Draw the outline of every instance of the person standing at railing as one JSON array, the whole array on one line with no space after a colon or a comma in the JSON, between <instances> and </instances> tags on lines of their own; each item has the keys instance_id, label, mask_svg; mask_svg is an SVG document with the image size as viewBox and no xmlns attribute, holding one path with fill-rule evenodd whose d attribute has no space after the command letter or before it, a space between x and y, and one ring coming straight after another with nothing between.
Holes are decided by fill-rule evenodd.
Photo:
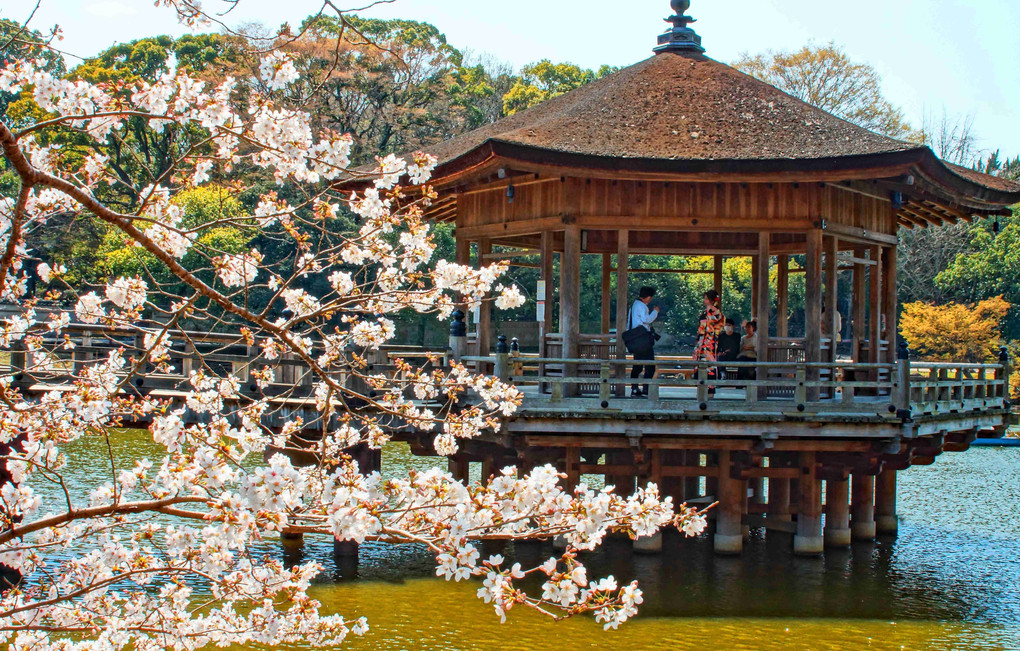
<instances>
[{"instance_id":1,"label":"person standing at railing","mask_svg":"<svg viewBox=\"0 0 1020 651\"><path fill-rule=\"evenodd\" d=\"M641 364L636 362L647 361L655 361L654 346L656 337L652 325L657 319L661 308L657 306L651 309L649 306L657 291L654 287L647 286L641 288L638 299L632 305L628 319L628 330L623 333L623 340L628 350L633 356L636 363L631 373L632 380L638 380L643 369L645 380L654 379L656 369L654 364ZM645 384L642 389L635 381L632 386L632 397L648 396L649 385Z\"/></svg>"},{"instance_id":2,"label":"person standing at railing","mask_svg":"<svg viewBox=\"0 0 1020 651\"><path fill-rule=\"evenodd\" d=\"M736 361L741 362L757 362L757 321L749 321L744 323L744 329L745 333L741 340L740 349L740 353ZM738 370L738 380L752 380L756 379L756 373L754 368L743 367Z\"/></svg>"},{"instance_id":3,"label":"person standing at railing","mask_svg":"<svg viewBox=\"0 0 1020 651\"><path fill-rule=\"evenodd\" d=\"M701 316L698 333L698 340L694 355L695 361L702 361L711 363L708 369L709 378L715 380L718 376L718 370L714 363L718 360L718 353L719 335L724 329L725 319L719 307L720 299L719 293L714 290L710 290L703 295L705 311ZM709 394L715 394L715 387L709 387Z\"/></svg>"}]
</instances>

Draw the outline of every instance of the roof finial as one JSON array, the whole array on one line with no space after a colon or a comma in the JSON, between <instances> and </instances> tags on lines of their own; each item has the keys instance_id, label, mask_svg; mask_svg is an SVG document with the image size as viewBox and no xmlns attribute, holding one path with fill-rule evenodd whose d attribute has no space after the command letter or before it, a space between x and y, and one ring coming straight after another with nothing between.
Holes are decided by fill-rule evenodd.
<instances>
[{"instance_id":1,"label":"roof finial","mask_svg":"<svg viewBox=\"0 0 1020 651\"><path fill-rule=\"evenodd\" d=\"M690 8L690 0L671 0L671 6L675 14L664 20L674 26L658 37L658 45L655 49L656 53L671 51L692 51L701 53L705 51L701 44L701 37L689 27L690 23L696 22L696 19L685 15L686 11Z\"/></svg>"}]
</instances>

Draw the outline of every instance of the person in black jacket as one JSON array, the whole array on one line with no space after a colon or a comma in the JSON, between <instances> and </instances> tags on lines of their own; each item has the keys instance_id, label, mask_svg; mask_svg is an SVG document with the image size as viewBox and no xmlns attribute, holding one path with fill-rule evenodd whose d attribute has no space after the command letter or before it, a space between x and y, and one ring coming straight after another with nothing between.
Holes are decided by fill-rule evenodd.
<instances>
[{"instance_id":1,"label":"person in black jacket","mask_svg":"<svg viewBox=\"0 0 1020 651\"><path fill-rule=\"evenodd\" d=\"M718 358L720 362L731 362L736 361L740 352L741 340L741 336L736 330L736 321L732 318L727 318L723 331L718 338ZM720 367L719 371L720 377L724 377L724 368Z\"/></svg>"}]
</instances>

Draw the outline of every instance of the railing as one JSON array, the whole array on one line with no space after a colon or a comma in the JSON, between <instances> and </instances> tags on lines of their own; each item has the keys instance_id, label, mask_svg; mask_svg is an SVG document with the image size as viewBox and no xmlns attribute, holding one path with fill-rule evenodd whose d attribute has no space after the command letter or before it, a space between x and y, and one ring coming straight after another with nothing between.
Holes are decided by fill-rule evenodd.
<instances>
[{"instance_id":1,"label":"railing","mask_svg":"<svg viewBox=\"0 0 1020 651\"><path fill-rule=\"evenodd\" d=\"M911 363L909 391L911 408L914 415L947 413L979 410L989 407L1006 407L1009 401L1008 358L997 364L921 363Z\"/></svg>"},{"instance_id":2,"label":"railing","mask_svg":"<svg viewBox=\"0 0 1020 651\"><path fill-rule=\"evenodd\" d=\"M896 364L844 362L805 363L802 359L712 364L682 357L657 358L655 379L630 379L633 360L523 356L500 337L495 356L466 356L465 336L454 336L449 351L431 351L416 347L390 346L368 353L369 372L395 378L402 372L395 359L410 361L416 366L448 366L453 359L516 384L525 394L524 410L615 411L768 412L784 414L810 414L829 413L901 419L1009 409L1009 361L1004 349L997 364L912 362L902 346ZM165 335L174 371L166 372L140 361L129 390L141 392L182 389L192 370L203 368L216 375L232 374L241 380L243 395L298 398L310 396L315 378L305 363L290 353L272 361L263 356L259 341L250 346L241 335L170 330ZM23 342L9 354L9 372L17 389L60 387L116 348L125 348L125 356L141 357L144 333L155 328L118 328L73 324L63 331L71 345L40 332L46 347L58 356L46 370L36 367ZM275 369L275 381L259 389L251 373L266 366ZM648 386L649 402L628 399L630 385ZM336 378L354 391L360 390L359 379L337 369Z\"/></svg>"},{"instance_id":3,"label":"railing","mask_svg":"<svg viewBox=\"0 0 1020 651\"><path fill-rule=\"evenodd\" d=\"M206 373L222 377L229 374L240 379L242 395L275 397L284 395L296 399L311 396L315 379L306 362L290 352L270 360L262 354L261 338L249 346L242 335L234 333L206 333L172 329L165 332L163 342L169 349L170 371L161 370L144 359L144 333L160 331L157 324L144 329L125 327L114 328L97 325L72 324L62 329L60 340L40 332L44 349L52 354L47 364L41 364L19 341L8 357L7 370L15 387L24 390L37 386L40 391L68 384L87 367L103 360L114 350L123 349L125 358L136 358L136 368L126 368L120 376L132 375L132 381L127 390L142 393L183 390L193 370L203 369ZM394 361L401 358L418 368L431 365L446 367L450 364L451 352L447 350L432 351L420 347L387 345L366 354L370 373L398 379L403 370ZM341 384L356 391L365 388L357 386L358 380L342 368L329 370ZM273 369L273 381L259 388L252 373L265 367ZM313 345L312 358L324 352L320 345Z\"/></svg>"},{"instance_id":4,"label":"railing","mask_svg":"<svg viewBox=\"0 0 1020 651\"><path fill-rule=\"evenodd\" d=\"M680 358L656 359L657 376L653 379L631 379L629 372L636 362L628 360L523 356L513 352L502 337L495 357L464 357L465 362L492 365L496 375L520 388L525 393L524 412L546 410L601 411L768 412L808 414L844 414L907 420L915 417L1009 408L1009 362L1004 352L999 364L944 364L912 363L905 348L901 348L897 363L880 363L779 361L710 363ZM648 401L627 400L630 385L647 386Z\"/></svg>"}]
</instances>

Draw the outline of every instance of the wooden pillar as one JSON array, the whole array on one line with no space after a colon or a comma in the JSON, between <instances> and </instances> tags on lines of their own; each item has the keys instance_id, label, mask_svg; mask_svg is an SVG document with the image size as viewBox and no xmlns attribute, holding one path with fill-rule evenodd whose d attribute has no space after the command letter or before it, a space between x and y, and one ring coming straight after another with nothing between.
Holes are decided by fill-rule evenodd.
<instances>
[{"instance_id":1,"label":"wooden pillar","mask_svg":"<svg viewBox=\"0 0 1020 651\"><path fill-rule=\"evenodd\" d=\"M459 481L466 483L470 480L470 464L468 460L458 456L453 457L448 457L448 471L453 477Z\"/></svg>"},{"instance_id":2,"label":"wooden pillar","mask_svg":"<svg viewBox=\"0 0 1020 651\"><path fill-rule=\"evenodd\" d=\"M565 467L564 471L567 478L564 481L564 489L572 494L580 482L581 447L576 446L565 447Z\"/></svg>"},{"instance_id":3,"label":"wooden pillar","mask_svg":"<svg viewBox=\"0 0 1020 651\"><path fill-rule=\"evenodd\" d=\"M849 511L849 479L827 479L826 484L826 496L824 542L826 547L848 547L851 543L850 516Z\"/></svg>"},{"instance_id":4,"label":"wooden pillar","mask_svg":"<svg viewBox=\"0 0 1020 651\"><path fill-rule=\"evenodd\" d=\"M777 279L777 336L780 338L788 338L789 332L789 255L779 255L777 259L778 264Z\"/></svg>"},{"instance_id":5,"label":"wooden pillar","mask_svg":"<svg viewBox=\"0 0 1020 651\"><path fill-rule=\"evenodd\" d=\"M723 280L724 258L721 254L714 256L713 279L713 288L721 297L723 293Z\"/></svg>"},{"instance_id":6,"label":"wooden pillar","mask_svg":"<svg viewBox=\"0 0 1020 651\"><path fill-rule=\"evenodd\" d=\"M759 234L758 256L756 256L755 293L756 303L753 311L758 324L757 357L759 361L768 361L769 333L769 322L771 302L769 277L770 269L770 234L766 232ZM764 369L759 369L758 381L767 379Z\"/></svg>"},{"instance_id":7,"label":"wooden pillar","mask_svg":"<svg viewBox=\"0 0 1020 651\"><path fill-rule=\"evenodd\" d=\"M871 258L878 263L871 267L869 306L870 321L869 336L870 341L869 352L869 363L879 363L881 359L880 355L881 341L883 337L882 327L882 266L881 261L883 249L879 246L873 246L871 250Z\"/></svg>"},{"instance_id":8,"label":"wooden pillar","mask_svg":"<svg viewBox=\"0 0 1020 651\"><path fill-rule=\"evenodd\" d=\"M831 236L826 243L825 252L825 322L824 329L830 340L830 350L825 361L835 362L837 356L838 322L838 263L839 239L835 236Z\"/></svg>"},{"instance_id":9,"label":"wooden pillar","mask_svg":"<svg viewBox=\"0 0 1020 651\"><path fill-rule=\"evenodd\" d=\"M824 549L824 543L822 533L821 500L821 488L817 473L816 452L801 452L800 457L801 475L798 481L799 502L797 518L797 527L794 539L794 553L798 555L817 555L822 553Z\"/></svg>"},{"instance_id":10,"label":"wooden pillar","mask_svg":"<svg viewBox=\"0 0 1020 651\"><path fill-rule=\"evenodd\" d=\"M491 322L492 302L487 300L482 302L479 311L479 318L477 326L478 347L480 356L488 356L491 352L491 345L492 339L491 330L492 326ZM477 267L483 267L487 262L486 257L491 253L492 249L491 241L487 239L482 239L478 241L477 252Z\"/></svg>"},{"instance_id":11,"label":"wooden pillar","mask_svg":"<svg viewBox=\"0 0 1020 651\"><path fill-rule=\"evenodd\" d=\"M884 248L884 257L882 262L883 276L884 298L883 302L886 318L885 338L890 342L883 362L890 363L896 363L897 357L898 326L898 309L897 260L898 250L896 246L892 246Z\"/></svg>"},{"instance_id":12,"label":"wooden pillar","mask_svg":"<svg viewBox=\"0 0 1020 651\"><path fill-rule=\"evenodd\" d=\"M553 273L555 257L553 232L546 231L541 234L541 245L540 278L545 284L546 307L541 321L542 349L543 355L545 350L545 337L552 331L553 323Z\"/></svg>"},{"instance_id":13,"label":"wooden pillar","mask_svg":"<svg viewBox=\"0 0 1020 651\"><path fill-rule=\"evenodd\" d=\"M692 476L683 479L685 499L691 500L701 496L700 483L700 477ZM681 453L685 466L700 466L700 459L701 455L700 451L688 451Z\"/></svg>"},{"instance_id":14,"label":"wooden pillar","mask_svg":"<svg viewBox=\"0 0 1020 651\"><path fill-rule=\"evenodd\" d=\"M733 478L730 450L725 450L718 453L719 461L717 478L719 489L717 498L719 503L716 515L716 530L713 542L716 554L738 554L742 552L743 538L742 517L746 503L746 481Z\"/></svg>"},{"instance_id":15,"label":"wooden pillar","mask_svg":"<svg viewBox=\"0 0 1020 651\"><path fill-rule=\"evenodd\" d=\"M861 363L865 361L860 354L862 342L868 339L867 328L867 265L855 263L854 267L853 290L853 346L852 357L854 362ZM859 246L855 248L854 255L858 259L864 259L868 249Z\"/></svg>"},{"instance_id":16,"label":"wooden pillar","mask_svg":"<svg viewBox=\"0 0 1020 651\"><path fill-rule=\"evenodd\" d=\"M602 253L602 285L601 326L601 334L609 334L611 327L611 302L612 304L611 289L612 257L610 253Z\"/></svg>"},{"instance_id":17,"label":"wooden pillar","mask_svg":"<svg viewBox=\"0 0 1020 651\"><path fill-rule=\"evenodd\" d=\"M575 224L568 224L564 230L564 251L561 261L560 306L560 323L563 340L563 352L565 358L575 359L580 356L580 325L579 321L580 297L581 228ZM565 385L563 395L574 396L578 394L578 385ZM566 376L575 377L578 371L576 365L565 365L564 372Z\"/></svg>"},{"instance_id":18,"label":"wooden pillar","mask_svg":"<svg viewBox=\"0 0 1020 651\"><path fill-rule=\"evenodd\" d=\"M636 474L632 473L621 473L619 474L608 474L604 477L606 485L611 485L616 487L615 493L623 497L628 497L635 492L636 484ZM611 449L606 452L606 461L607 465L619 467L624 467L632 465L634 461L634 455L632 451L628 449Z\"/></svg>"},{"instance_id":19,"label":"wooden pillar","mask_svg":"<svg viewBox=\"0 0 1020 651\"><path fill-rule=\"evenodd\" d=\"M458 237L457 236L455 246L455 262L460 265L467 267L471 265L471 241ZM462 303L457 307L467 314L467 308L466 304Z\"/></svg>"},{"instance_id":20,"label":"wooden pillar","mask_svg":"<svg viewBox=\"0 0 1020 651\"><path fill-rule=\"evenodd\" d=\"M868 541L874 540L876 533L876 525L874 517L875 509L874 505L875 477L870 475L854 474L852 478L851 513L851 527L853 540Z\"/></svg>"},{"instance_id":21,"label":"wooden pillar","mask_svg":"<svg viewBox=\"0 0 1020 651\"><path fill-rule=\"evenodd\" d=\"M767 504L768 516L770 519L782 522L788 522L792 520L790 505L791 489L791 480L787 478L780 478L770 477L768 480L768 506Z\"/></svg>"},{"instance_id":22,"label":"wooden pillar","mask_svg":"<svg viewBox=\"0 0 1020 651\"><path fill-rule=\"evenodd\" d=\"M887 469L880 472L876 479L875 500L875 516L876 534L894 536L898 534L897 495L897 470Z\"/></svg>"},{"instance_id":23,"label":"wooden pillar","mask_svg":"<svg viewBox=\"0 0 1020 651\"><path fill-rule=\"evenodd\" d=\"M805 355L807 363L816 363L821 361L820 340L821 310L821 290L822 272L821 265L822 243L822 231L816 228L809 231L807 235L805 281L806 285L805 298ZM818 388L812 388L807 393L807 398L810 402L818 399ZM807 374L808 381L817 381L818 375L817 369L810 369Z\"/></svg>"},{"instance_id":24,"label":"wooden pillar","mask_svg":"<svg viewBox=\"0 0 1020 651\"><path fill-rule=\"evenodd\" d=\"M616 330L617 334L616 343L616 359L621 360L627 359L627 351L621 335L628 329L629 302L629 230L620 230L618 234L617 273L617 301ZM628 371L622 365L617 368L617 377L622 379L626 377ZM616 388L617 396L621 397L625 395L626 385L621 383Z\"/></svg>"}]
</instances>

